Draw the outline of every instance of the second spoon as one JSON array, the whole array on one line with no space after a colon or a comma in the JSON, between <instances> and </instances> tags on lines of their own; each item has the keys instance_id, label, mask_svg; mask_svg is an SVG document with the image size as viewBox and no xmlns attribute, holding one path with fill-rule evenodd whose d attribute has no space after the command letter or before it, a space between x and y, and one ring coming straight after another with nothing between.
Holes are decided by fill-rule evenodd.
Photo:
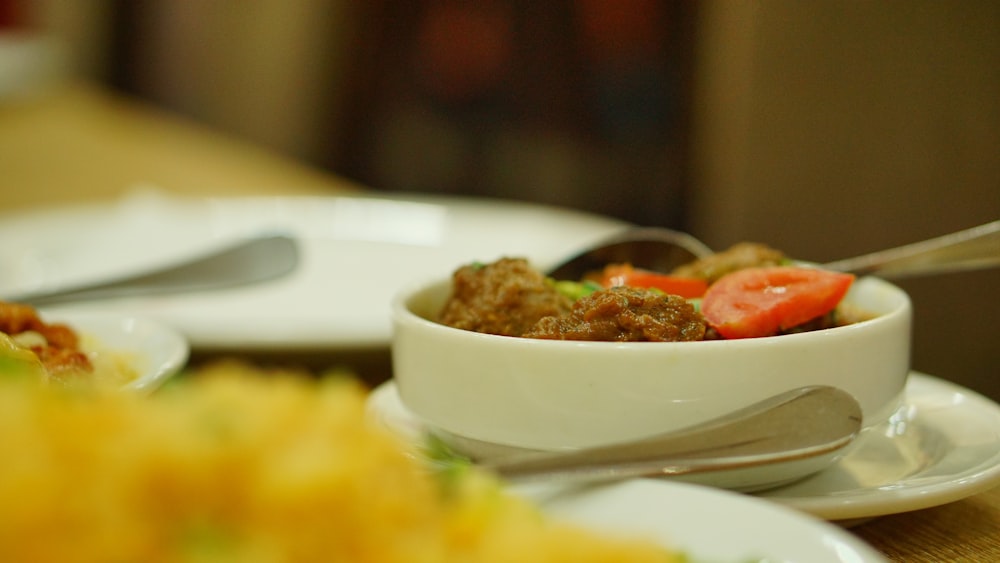
<instances>
[{"instance_id":1,"label":"second spoon","mask_svg":"<svg viewBox=\"0 0 1000 563\"><path fill-rule=\"evenodd\" d=\"M672 476L751 467L787 461L809 459L832 453L848 445L861 430L862 412L857 401L845 391L830 386L807 386L782 393L719 418L685 429L632 442L565 452L531 453L482 461L478 464L510 480L539 479L570 481L609 480L648 476Z\"/></svg>"},{"instance_id":2,"label":"second spoon","mask_svg":"<svg viewBox=\"0 0 1000 563\"><path fill-rule=\"evenodd\" d=\"M876 275L883 278L892 279L983 269L1000 266L1000 219L975 227L914 243L824 264L823 268L863 275ZM602 269L606 264L627 262L636 267L665 273L691 260L711 254L711 249L690 235L664 228L642 227L623 231L575 255L549 270L548 274L555 279L578 280L589 272Z\"/></svg>"}]
</instances>

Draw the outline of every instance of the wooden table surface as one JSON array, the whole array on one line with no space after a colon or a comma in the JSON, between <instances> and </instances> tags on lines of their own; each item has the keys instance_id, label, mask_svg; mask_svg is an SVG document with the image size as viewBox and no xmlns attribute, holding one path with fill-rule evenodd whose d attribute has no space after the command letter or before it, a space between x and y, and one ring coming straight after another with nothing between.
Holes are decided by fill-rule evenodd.
<instances>
[{"instance_id":1,"label":"wooden table surface","mask_svg":"<svg viewBox=\"0 0 1000 563\"><path fill-rule=\"evenodd\" d=\"M200 125L90 85L71 84L25 100L0 101L0 210L7 212L36 207L114 199L139 185L153 185L167 192L184 195L314 195L348 193L363 189L349 182L242 141L218 133ZM894 562L955 561L983 562L1000 561L1000 486L950 504L902 514L884 516L850 529Z\"/></svg>"}]
</instances>

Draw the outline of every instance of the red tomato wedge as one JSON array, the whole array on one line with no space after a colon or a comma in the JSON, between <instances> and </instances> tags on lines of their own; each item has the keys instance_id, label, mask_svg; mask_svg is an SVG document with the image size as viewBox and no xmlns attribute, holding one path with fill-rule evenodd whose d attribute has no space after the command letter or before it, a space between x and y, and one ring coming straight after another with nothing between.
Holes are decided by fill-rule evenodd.
<instances>
[{"instance_id":1,"label":"red tomato wedge","mask_svg":"<svg viewBox=\"0 0 1000 563\"><path fill-rule=\"evenodd\" d=\"M700 279L674 276L637 268L635 268L629 264L613 264L605 267L599 282L604 287L624 286L659 289L665 293L676 295L686 298L696 298L704 295L708 287L707 281Z\"/></svg>"},{"instance_id":2,"label":"red tomato wedge","mask_svg":"<svg viewBox=\"0 0 1000 563\"><path fill-rule=\"evenodd\" d=\"M779 266L775 267L750 268L727 274L712 284L702 300L701 311L707 322L726 339L761 337L775 335L781 330L793 327L825 314L834 309L847 292L854 280L854 275L808 268Z\"/></svg>"}]
</instances>

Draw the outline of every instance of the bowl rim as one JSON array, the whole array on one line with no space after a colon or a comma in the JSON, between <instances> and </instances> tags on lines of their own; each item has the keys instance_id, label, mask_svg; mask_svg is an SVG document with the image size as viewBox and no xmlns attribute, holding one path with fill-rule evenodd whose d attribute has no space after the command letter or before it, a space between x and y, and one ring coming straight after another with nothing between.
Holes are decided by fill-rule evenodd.
<instances>
[{"instance_id":1,"label":"bowl rim","mask_svg":"<svg viewBox=\"0 0 1000 563\"><path fill-rule=\"evenodd\" d=\"M413 311L412 302L425 293L442 290L453 281L451 277L427 279L409 284L400 289L391 300L390 306L394 322L411 324L444 334L453 334L455 338L488 341L494 340L502 345L519 346L549 346L555 348L614 348L639 349L688 347L709 350L724 346L728 349L752 346L775 346L783 342L794 343L810 339L823 339L871 329L894 321L898 316L912 314L912 302L907 292L900 287L886 280L873 276L864 276L856 279L850 291L854 291L858 284L876 284L884 291L889 291L898 303L890 309L871 318L845 325L805 332L753 338L666 342L644 342L588 341L541 339L483 333L448 326L428 318Z\"/></svg>"},{"instance_id":2,"label":"bowl rim","mask_svg":"<svg viewBox=\"0 0 1000 563\"><path fill-rule=\"evenodd\" d=\"M866 416L866 427L890 416L896 409L910 368L912 301L903 289L879 278L866 278L851 302L874 313L873 318L840 327L771 337L689 342L610 342L547 340L485 334L446 326L429 319L450 293L450 278L440 278L411 284L396 295L392 303L394 336L391 348L394 376L406 405L433 426L460 437L494 444L541 449L596 445L642 436L644 421L657 420L658 431L683 427L704 420L721 405L737 409L744 398L788 389L803 384L825 384L845 368L853 371L836 385L858 395ZM713 398L721 387L703 374L719 369L735 373L734 384L747 392L723 392L721 402ZM798 373L811 366L817 367L804 379L782 375L757 386L755 377L775 369L783 374ZM653 398L644 390L659 390L663 380L682 395ZM593 401L607 393L618 397L595 411ZM668 416L655 414L665 404L679 403L677 410ZM480 371L483 384L471 384L464 374ZM886 378L865 377L872 365L885 372ZM567 396L556 388L566 382L578 383ZM624 412L634 421L605 426ZM555 377L532 378L538 367L554 373ZM617 393L623 382L644 392ZM678 378L659 378L665 367L677 371ZM623 370L628 378L603 376ZM440 390L452 386L459 390L442 396ZM556 392L555 403L545 398ZM621 370L623 358L629 367Z\"/></svg>"}]
</instances>

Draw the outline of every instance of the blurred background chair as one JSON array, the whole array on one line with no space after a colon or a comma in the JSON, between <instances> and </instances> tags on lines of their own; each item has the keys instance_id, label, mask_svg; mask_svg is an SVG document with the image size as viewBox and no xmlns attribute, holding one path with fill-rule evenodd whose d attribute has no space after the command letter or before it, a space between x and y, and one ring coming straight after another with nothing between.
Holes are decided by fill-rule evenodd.
<instances>
[{"instance_id":1,"label":"blurred background chair","mask_svg":"<svg viewBox=\"0 0 1000 563\"><path fill-rule=\"evenodd\" d=\"M590 210L640 223L687 229L717 249L745 239L766 242L800 258L825 261L923 239L998 219L1000 209L1000 2L889 1L876 3L800 2L792 0L675 2L595 0L531 2L280 0L211 1L181 0L62 2L23 3L27 21L64 40L77 73L380 190L508 197ZM998 335L1000 272L992 271L900 282L916 302L914 367L1000 398Z\"/></svg>"}]
</instances>

